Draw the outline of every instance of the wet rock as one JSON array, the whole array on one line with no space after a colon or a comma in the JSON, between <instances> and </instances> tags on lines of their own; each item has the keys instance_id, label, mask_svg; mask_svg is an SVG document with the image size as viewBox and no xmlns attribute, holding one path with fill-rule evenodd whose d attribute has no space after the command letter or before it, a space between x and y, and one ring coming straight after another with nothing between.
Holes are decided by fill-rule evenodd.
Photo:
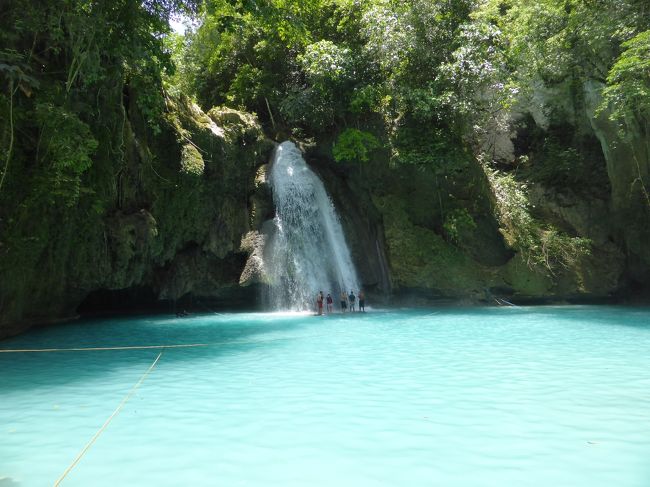
<instances>
[{"instance_id":1,"label":"wet rock","mask_svg":"<svg viewBox=\"0 0 650 487\"><path fill-rule=\"evenodd\" d=\"M242 272L238 283L243 286L248 286L257 283L263 284L268 282L267 272L266 271L264 257L265 246L267 241L267 235L256 231L251 231L242 239L241 250L248 255L245 266Z\"/></svg>"}]
</instances>

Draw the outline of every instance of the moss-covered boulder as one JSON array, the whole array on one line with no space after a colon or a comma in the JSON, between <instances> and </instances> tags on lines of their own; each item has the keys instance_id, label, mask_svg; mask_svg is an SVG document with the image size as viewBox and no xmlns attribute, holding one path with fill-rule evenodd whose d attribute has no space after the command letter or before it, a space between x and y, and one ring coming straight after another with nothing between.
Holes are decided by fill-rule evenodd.
<instances>
[{"instance_id":1,"label":"moss-covered boulder","mask_svg":"<svg viewBox=\"0 0 650 487\"><path fill-rule=\"evenodd\" d=\"M494 279L491 272L474 261L458 249L451 245L430 229L413 224L404 207L404 202L394 196L374 197L375 203L383 216L387 250L393 282L400 289L428 289L433 296L462 298L483 295L485 288L493 285Z\"/></svg>"}]
</instances>

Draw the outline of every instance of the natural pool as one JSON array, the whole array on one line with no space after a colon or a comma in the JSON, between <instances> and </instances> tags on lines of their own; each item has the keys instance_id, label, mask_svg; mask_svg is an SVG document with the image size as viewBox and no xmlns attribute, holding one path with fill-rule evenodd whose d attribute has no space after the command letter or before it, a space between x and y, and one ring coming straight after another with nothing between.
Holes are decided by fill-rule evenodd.
<instances>
[{"instance_id":1,"label":"natural pool","mask_svg":"<svg viewBox=\"0 0 650 487\"><path fill-rule=\"evenodd\" d=\"M60 483L72 486L530 486L647 487L650 483L650 309L611 307L542 307L384 311L324 317L272 314L237 314L97 320L38 329L0 344L0 349L113 347L141 345L203 344L208 346L166 349L136 390L132 390L158 357L161 348L0 354L0 487L52 485L60 478L120 404L124 405Z\"/></svg>"}]
</instances>

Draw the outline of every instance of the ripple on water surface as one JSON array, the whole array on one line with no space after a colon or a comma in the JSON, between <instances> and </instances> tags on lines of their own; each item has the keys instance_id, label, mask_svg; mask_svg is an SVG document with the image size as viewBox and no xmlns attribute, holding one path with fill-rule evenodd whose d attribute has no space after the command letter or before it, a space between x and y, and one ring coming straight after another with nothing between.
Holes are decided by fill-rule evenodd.
<instances>
[{"instance_id":1,"label":"ripple on water surface","mask_svg":"<svg viewBox=\"0 0 650 487\"><path fill-rule=\"evenodd\" d=\"M321 317L287 314L235 314L194 316L184 319L146 318L92 321L39 329L0 344L1 349L113 347L197 344L201 347L165 349L155 367L60 485L77 486L152 485L347 486L531 486L648 487L650 478L650 309L611 307L553 307L380 311L352 315ZM0 353L0 487L51 485L60 477L156 359L161 348L37 353Z\"/></svg>"}]
</instances>

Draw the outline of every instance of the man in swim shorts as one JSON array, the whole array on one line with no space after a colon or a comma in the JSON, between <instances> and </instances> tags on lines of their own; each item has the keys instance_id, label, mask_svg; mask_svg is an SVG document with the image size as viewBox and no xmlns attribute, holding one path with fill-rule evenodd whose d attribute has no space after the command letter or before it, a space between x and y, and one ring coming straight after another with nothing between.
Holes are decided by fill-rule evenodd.
<instances>
[{"instance_id":1,"label":"man in swim shorts","mask_svg":"<svg viewBox=\"0 0 650 487\"><path fill-rule=\"evenodd\" d=\"M341 312L344 313L346 312L347 306L347 297L345 292L343 291L342 291L340 296Z\"/></svg>"}]
</instances>

